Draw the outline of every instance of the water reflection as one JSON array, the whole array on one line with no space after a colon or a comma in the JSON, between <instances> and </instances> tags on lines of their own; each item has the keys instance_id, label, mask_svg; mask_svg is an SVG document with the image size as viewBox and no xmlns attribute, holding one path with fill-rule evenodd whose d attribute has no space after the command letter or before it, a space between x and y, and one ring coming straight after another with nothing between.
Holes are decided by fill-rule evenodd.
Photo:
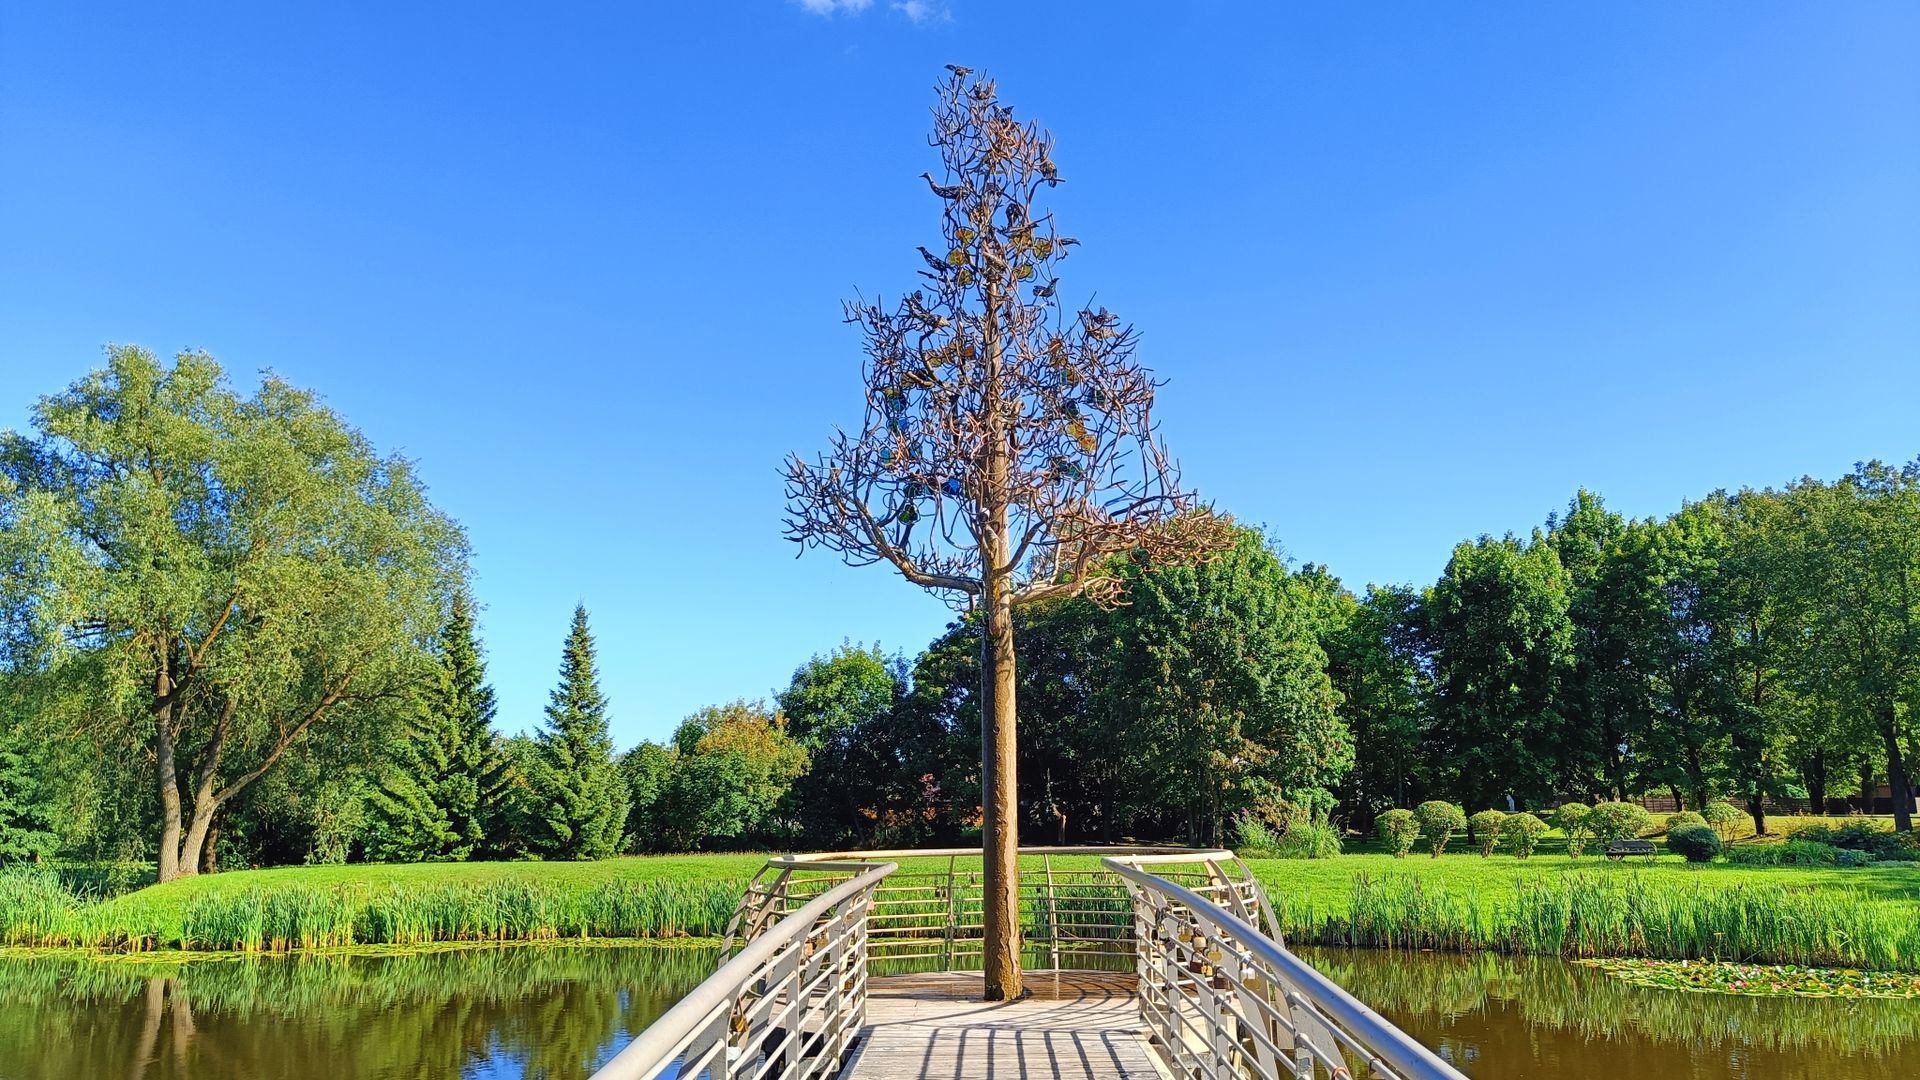
<instances>
[{"instance_id":1,"label":"water reflection","mask_svg":"<svg viewBox=\"0 0 1920 1080\"><path fill-rule=\"evenodd\" d=\"M1553 959L1301 947L1301 956L1474 1077L1551 1076L1590 1080L1645 1076L1691 1080L1866 1080L1920 1074L1920 1001L1763 998L1677 992L1640 987Z\"/></svg>"},{"instance_id":2,"label":"water reflection","mask_svg":"<svg viewBox=\"0 0 1920 1080\"><path fill-rule=\"evenodd\" d=\"M594 944L505 947L398 955L220 959L168 964L56 957L0 960L0 1076L12 1080L105 1077L151 1080L321 1076L334 1080L464 1076L500 1080L584 1077L711 971L715 955L705 948Z\"/></svg>"}]
</instances>

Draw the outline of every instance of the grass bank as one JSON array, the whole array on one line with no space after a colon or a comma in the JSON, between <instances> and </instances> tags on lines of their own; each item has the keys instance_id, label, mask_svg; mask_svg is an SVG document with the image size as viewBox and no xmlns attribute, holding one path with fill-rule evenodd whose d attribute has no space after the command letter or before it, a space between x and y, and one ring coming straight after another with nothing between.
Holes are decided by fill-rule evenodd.
<instances>
[{"instance_id":1,"label":"grass bank","mask_svg":"<svg viewBox=\"0 0 1920 1080\"><path fill-rule=\"evenodd\" d=\"M1862 868L1691 866L1674 857L1622 864L1556 855L1482 858L1472 853L1407 857L1362 853L1321 860L1248 860L1273 899L1291 941L1591 957L1640 957L1920 970L1920 866ZM485 863L310 867L224 873L149 887L99 904L80 901L44 877L0 877L0 944L122 949L284 950L447 941L534 941L560 938L710 936L720 934L744 884L765 858L756 854L618 858L589 863ZM1097 858L1055 858L1055 870L1094 868Z\"/></svg>"},{"instance_id":2,"label":"grass bank","mask_svg":"<svg viewBox=\"0 0 1920 1080\"><path fill-rule=\"evenodd\" d=\"M306 867L234 872L185 879L98 902L79 899L46 874L0 874L0 943L13 946L262 951L340 947L355 944L417 944L440 941L519 941L561 938L716 936L722 932L743 886L763 857L725 855L618 859L587 863L479 863Z\"/></svg>"}]
</instances>

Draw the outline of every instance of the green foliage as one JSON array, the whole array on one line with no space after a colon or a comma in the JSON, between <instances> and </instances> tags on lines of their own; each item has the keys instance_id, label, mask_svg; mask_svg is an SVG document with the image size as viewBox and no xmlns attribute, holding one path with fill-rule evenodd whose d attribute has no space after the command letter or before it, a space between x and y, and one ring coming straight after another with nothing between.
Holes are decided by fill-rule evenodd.
<instances>
[{"instance_id":1,"label":"green foliage","mask_svg":"<svg viewBox=\"0 0 1920 1080\"><path fill-rule=\"evenodd\" d=\"M1466 827L1467 820L1462 809L1455 804L1440 800L1430 800L1421 804L1413 810L1413 816L1418 823L1421 837L1429 847L1433 857L1437 858L1443 852L1452 833Z\"/></svg>"},{"instance_id":2,"label":"green foliage","mask_svg":"<svg viewBox=\"0 0 1920 1080\"><path fill-rule=\"evenodd\" d=\"M1468 818L1467 825L1477 849L1482 857L1490 857L1501 838L1507 816L1505 812L1494 809L1487 809L1475 813Z\"/></svg>"},{"instance_id":3,"label":"green foliage","mask_svg":"<svg viewBox=\"0 0 1920 1080\"><path fill-rule=\"evenodd\" d=\"M112 347L104 368L35 405L35 435L0 435L0 583L0 668L31 675L44 718L85 717L87 738L115 753L152 756L162 878L195 871L217 813L255 782L321 742L365 736L386 719L381 705L411 682L448 597L466 578L466 545L458 526L432 507L406 459L376 454L365 438L310 395L269 375L250 397L234 393L212 357L186 352L167 365L138 348Z\"/></svg>"},{"instance_id":4,"label":"green foliage","mask_svg":"<svg viewBox=\"0 0 1920 1080\"><path fill-rule=\"evenodd\" d=\"M1353 734L1355 766L1340 792L1343 805L1357 813L1376 813L1408 801L1411 788L1432 773L1432 764L1422 751L1429 732L1434 690L1425 657L1424 611L1420 594L1411 588L1369 586L1365 596L1354 601L1343 619L1331 619L1321 641L1329 659L1329 674L1342 698L1340 710Z\"/></svg>"},{"instance_id":5,"label":"green foliage","mask_svg":"<svg viewBox=\"0 0 1920 1080\"><path fill-rule=\"evenodd\" d=\"M689 850L703 843L719 843L772 835L786 828L776 815L795 780L807 770L807 751L788 734L785 717L745 701L704 709L685 720L675 732L671 763L652 816L657 833L643 841L647 850Z\"/></svg>"},{"instance_id":6,"label":"green foliage","mask_svg":"<svg viewBox=\"0 0 1920 1080\"><path fill-rule=\"evenodd\" d=\"M1402 808L1396 808L1381 813L1376 820L1376 830L1380 838L1396 858L1404 857L1420 834L1420 826L1412 811Z\"/></svg>"},{"instance_id":7,"label":"green foliage","mask_svg":"<svg viewBox=\"0 0 1920 1080\"><path fill-rule=\"evenodd\" d=\"M1113 649L1100 689L1107 708L1142 750L1140 782L1151 786L1159 803L1180 808L1217 838L1230 814L1267 789L1291 792L1332 786L1352 764L1351 738L1336 711L1336 699L1317 634L1318 595L1309 584L1295 581L1261 533L1240 526L1230 550L1198 565L1123 565L1127 602L1112 613Z\"/></svg>"},{"instance_id":8,"label":"green foliage","mask_svg":"<svg viewBox=\"0 0 1920 1080\"><path fill-rule=\"evenodd\" d=\"M1530 805L1544 803L1556 792L1571 732L1563 711L1562 685L1572 672L1574 639L1568 612L1569 578L1554 547L1538 538L1532 541L1486 538L1458 546L1427 602L1436 690L1435 713L1442 740L1434 749L1451 789L1470 804L1489 805L1511 792Z\"/></svg>"},{"instance_id":9,"label":"green foliage","mask_svg":"<svg viewBox=\"0 0 1920 1080\"><path fill-rule=\"evenodd\" d=\"M1552 824L1561 830L1566 839L1568 855L1573 858L1579 858L1592 834L1590 822L1592 808L1582 803L1568 802L1556 808L1552 817Z\"/></svg>"},{"instance_id":10,"label":"green foliage","mask_svg":"<svg viewBox=\"0 0 1920 1080\"><path fill-rule=\"evenodd\" d=\"M36 748L23 724L0 710L0 865L21 861L37 862L54 854L58 838L55 831L58 808L50 796L47 783L49 756L44 747Z\"/></svg>"},{"instance_id":11,"label":"green foliage","mask_svg":"<svg viewBox=\"0 0 1920 1080\"><path fill-rule=\"evenodd\" d=\"M1909 975L1843 969L1800 967L1792 965L1758 965L1727 962L1698 962L1665 960L1625 959L1582 961L1614 977L1644 987L1680 991L1762 997L1860 998L1881 999L1920 998L1920 978Z\"/></svg>"},{"instance_id":12,"label":"green foliage","mask_svg":"<svg viewBox=\"0 0 1920 1080\"><path fill-rule=\"evenodd\" d=\"M1667 816L1662 830L1670 834L1676 829L1688 826L1706 826L1707 823L1702 815L1692 811L1682 811Z\"/></svg>"},{"instance_id":13,"label":"green foliage","mask_svg":"<svg viewBox=\"0 0 1920 1080\"><path fill-rule=\"evenodd\" d=\"M551 693L544 726L539 735L530 778L536 816L542 831L536 841L537 850L556 858L599 858L619 850L628 810L628 791L613 764L605 698L598 687L594 644L584 606L577 606L563 652L559 686Z\"/></svg>"},{"instance_id":14,"label":"green foliage","mask_svg":"<svg viewBox=\"0 0 1920 1080\"><path fill-rule=\"evenodd\" d=\"M1865 853L1839 848L1831 844L1812 840L1792 839L1779 843L1743 843L1726 848L1726 858L1733 864L1747 866L1771 866L1836 867L1845 864L1851 866L1863 865L1867 860Z\"/></svg>"},{"instance_id":15,"label":"green foliage","mask_svg":"<svg viewBox=\"0 0 1920 1080\"><path fill-rule=\"evenodd\" d=\"M1861 852L1874 861L1889 862L1920 862L1920 838L1914 834L1884 830L1873 821L1857 820L1834 826L1819 824L1804 826L1793 831L1790 837L1794 839L1826 844L1840 849Z\"/></svg>"},{"instance_id":16,"label":"green foliage","mask_svg":"<svg viewBox=\"0 0 1920 1080\"><path fill-rule=\"evenodd\" d=\"M1300 812L1287 816L1272 853L1275 857L1289 859L1331 859L1341 854L1344 844L1339 830L1321 813Z\"/></svg>"},{"instance_id":17,"label":"green foliage","mask_svg":"<svg viewBox=\"0 0 1920 1080\"><path fill-rule=\"evenodd\" d=\"M1252 813L1243 813L1235 816L1231 842L1232 850L1244 857L1273 857L1280 845L1279 835Z\"/></svg>"},{"instance_id":18,"label":"green foliage","mask_svg":"<svg viewBox=\"0 0 1920 1080\"><path fill-rule=\"evenodd\" d=\"M1596 840L1606 843L1639 837L1651 829L1652 816L1644 807L1636 803L1616 802L1602 802L1595 805L1586 819L1587 829Z\"/></svg>"},{"instance_id":19,"label":"green foliage","mask_svg":"<svg viewBox=\"0 0 1920 1080\"><path fill-rule=\"evenodd\" d=\"M496 706L492 689L487 683L470 600L461 592L453 598L450 616L440 635L436 659L416 691L405 727L391 742L387 765L370 794L374 822L367 844L369 857L384 861L454 860L467 858L482 848L487 834L488 806L501 795L504 765L492 726Z\"/></svg>"},{"instance_id":20,"label":"green foliage","mask_svg":"<svg viewBox=\"0 0 1920 1080\"><path fill-rule=\"evenodd\" d=\"M1667 833L1667 850L1682 855L1688 862L1701 863L1711 861L1720 854L1723 846L1719 835L1703 823L1695 824L1683 824L1677 827L1670 826Z\"/></svg>"},{"instance_id":21,"label":"green foliage","mask_svg":"<svg viewBox=\"0 0 1920 1080\"><path fill-rule=\"evenodd\" d=\"M1499 904L1476 889L1457 890L1414 874L1396 873L1377 877L1362 873L1353 877L1344 915L1281 912L1282 926L1290 940L1369 947L1528 953L1575 958L1637 956L1665 959L1703 959L1910 971L1920 970L1920 923L1912 919L1910 907L1844 889L1808 890L1761 883L1735 888L1717 887L1694 876L1679 882L1644 874L1535 876L1516 881L1513 892Z\"/></svg>"},{"instance_id":22,"label":"green foliage","mask_svg":"<svg viewBox=\"0 0 1920 1080\"><path fill-rule=\"evenodd\" d=\"M1746 816L1739 808L1724 800L1716 800L1707 804L1702 813L1703 821L1717 832L1723 840L1730 839L1736 829Z\"/></svg>"},{"instance_id":23,"label":"green foliage","mask_svg":"<svg viewBox=\"0 0 1920 1080\"><path fill-rule=\"evenodd\" d=\"M1524 811L1506 816L1502 829L1510 853L1521 860L1530 857L1540 837L1548 830L1549 826L1536 815Z\"/></svg>"},{"instance_id":24,"label":"green foliage","mask_svg":"<svg viewBox=\"0 0 1920 1080\"><path fill-rule=\"evenodd\" d=\"M918 790L912 752L902 744L901 680L878 650L845 645L828 656L816 656L796 670L788 687L776 698L779 711L786 719L788 733L806 753L813 766L797 779L790 795L791 813L812 842L831 847L861 843L875 834L887 813L912 802ZM1036 703L1022 697L1023 721Z\"/></svg>"}]
</instances>

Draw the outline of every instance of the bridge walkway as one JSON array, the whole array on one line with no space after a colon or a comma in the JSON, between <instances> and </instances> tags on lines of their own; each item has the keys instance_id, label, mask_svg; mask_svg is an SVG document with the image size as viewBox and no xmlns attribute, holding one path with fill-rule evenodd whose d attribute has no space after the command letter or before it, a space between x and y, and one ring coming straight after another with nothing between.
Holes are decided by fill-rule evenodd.
<instances>
[{"instance_id":1,"label":"bridge walkway","mask_svg":"<svg viewBox=\"0 0 1920 1080\"><path fill-rule=\"evenodd\" d=\"M973 1080L1165 1080L1169 1077L1146 1038L1146 1029L1140 1020L1132 973L1069 971L1028 971L1024 977L1028 995L1016 1002L983 1003L978 973L940 973L872 978L869 982L865 1027L841 1075L844 1080Z\"/></svg>"}]
</instances>

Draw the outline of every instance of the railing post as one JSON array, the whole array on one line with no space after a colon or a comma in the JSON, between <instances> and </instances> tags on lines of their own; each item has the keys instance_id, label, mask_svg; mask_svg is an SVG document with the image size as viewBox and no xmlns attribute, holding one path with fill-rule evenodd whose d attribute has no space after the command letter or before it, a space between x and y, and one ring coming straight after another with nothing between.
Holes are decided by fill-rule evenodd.
<instances>
[{"instance_id":1,"label":"railing post","mask_svg":"<svg viewBox=\"0 0 1920 1080\"><path fill-rule=\"evenodd\" d=\"M1050 854L1043 854L1043 866L1048 924L1049 954L1051 968L1057 971L1059 967L1059 934L1058 911L1054 888L1054 879L1051 871Z\"/></svg>"},{"instance_id":2,"label":"railing post","mask_svg":"<svg viewBox=\"0 0 1920 1080\"><path fill-rule=\"evenodd\" d=\"M943 938L943 948L942 971L953 972L953 955L956 924L958 920L958 905L955 870L957 856L949 856L946 886L947 913Z\"/></svg>"}]
</instances>

